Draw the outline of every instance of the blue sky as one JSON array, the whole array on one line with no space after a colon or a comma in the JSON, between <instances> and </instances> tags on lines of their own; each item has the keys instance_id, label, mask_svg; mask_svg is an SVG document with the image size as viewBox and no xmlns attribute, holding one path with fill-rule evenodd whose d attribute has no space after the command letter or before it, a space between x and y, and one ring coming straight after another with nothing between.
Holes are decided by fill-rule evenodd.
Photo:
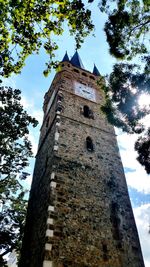
<instances>
[{"instance_id":1,"label":"blue sky","mask_svg":"<svg viewBox=\"0 0 150 267\"><path fill-rule=\"evenodd\" d=\"M150 245L150 234L148 233L150 222L150 178L136 160L136 154L134 150L134 142L136 138L135 136L129 136L117 130L118 140L120 151L125 172L130 196L139 233L146 267L150 267L150 255L149 251ZM22 90L22 102L25 108L31 115L36 117L41 124L43 114L42 109L43 99L44 95L48 89L54 76L54 70L46 79L42 74L47 57L42 50L40 56L35 55L27 59L26 64L22 71L21 75L17 76L13 75L5 82L11 86ZM110 73L112 68L113 63L115 63L115 59L110 56L108 47L105 35L103 31L104 22L106 18L105 16L101 14L98 8L98 3L96 0L93 5L87 4L92 10L93 21L95 26L94 37L92 35L86 38L84 43L79 51L80 56L86 69L92 72L94 62L102 75ZM63 37L55 37L60 49L56 52L56 59L61 61L67 49L69 57L75 53L75 44L73 38L69 36L69 33L65 26L65 31ZM30 131L30 140L32 141L34 154L36 152L39 135L40 124L36 129ZM34 160L30 160L31 163L27 171L31 173L33 172L33 168ZM31 175L27 181L28 187L31 181Z\"/></svg>"}]
</instances>

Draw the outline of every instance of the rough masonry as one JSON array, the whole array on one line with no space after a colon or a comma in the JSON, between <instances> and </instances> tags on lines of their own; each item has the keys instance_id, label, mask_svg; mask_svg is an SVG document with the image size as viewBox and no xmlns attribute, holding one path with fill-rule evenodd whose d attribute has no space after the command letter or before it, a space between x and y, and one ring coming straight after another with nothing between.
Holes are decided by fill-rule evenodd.
<instances>
[{"instance_id":1,"label":"rough masonry","mask_svg":"<svg viewBox=\"0 0 150 267\"><path fill-rule=\"evenodd\" d=\"M55 76L50 88L46 94L43 107L44 111L44 117L36 160L34 173L29 202L25 232L22 249L22 255L19 267L139 267L144 267L142 255L137 231L129 198L127 187L113 127L108 123L100 108L104 101L103 93L97 84L99 77L99 73L90 73L82 68L77 64L65 57L61 65L61 69ZM76 58L80 62L78 54L75 54Z\"/></svg>"}]
</instances>

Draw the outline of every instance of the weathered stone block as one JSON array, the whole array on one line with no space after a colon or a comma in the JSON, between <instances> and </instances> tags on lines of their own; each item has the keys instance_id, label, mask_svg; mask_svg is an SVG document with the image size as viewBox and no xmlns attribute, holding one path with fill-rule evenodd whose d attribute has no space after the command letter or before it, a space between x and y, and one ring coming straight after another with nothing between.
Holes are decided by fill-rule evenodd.
<instances>
[{"instance_id":1,"label":"weathered stone block","mask_svg":"<svg viewBox=\"0 0 150 267\"><path fill-rule=\"evenodd\" d=\"M76 68L69 63L65 63L61 71L57 73L50 89L45 96L44 109L44 117L35 167L33 181L30 196L25 234L22 251L22 258L19 267L128 267L144 267L139 241L128 193L123 169L118 150L115 133L113 128L107 121L99 106L104 103L104 98L102 90L97 86L97 77L87 71ZM77 94L74 87L77 81L86 92L87 88L92 88L94 95L94 100L91 100L82 90L83 95Z\"/></svg>"}]
</instances>

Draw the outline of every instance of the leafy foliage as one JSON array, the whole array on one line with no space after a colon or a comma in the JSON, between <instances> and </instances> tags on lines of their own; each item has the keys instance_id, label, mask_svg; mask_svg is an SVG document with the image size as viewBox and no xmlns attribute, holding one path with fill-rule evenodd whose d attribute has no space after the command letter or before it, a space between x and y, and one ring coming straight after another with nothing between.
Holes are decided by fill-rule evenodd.
<instances>
[{"instance_id":1,"label":"leafy foliage","mask_svg":"<svg viewBox=\"0 0 150 267\"><path fill-rule=\"evenodd\" d=\"M110 47L110 53L117 58L122 59L126 59L130 60L137 55L148 55L148 36L150 25L150 5L149 0L130 0L132 1L126 0L111 1L109 0L101 0L99 5L101 12L106 12L108 15L108 19L106 23L104 28L107 38L108 43Z\"/></svg>"},{"instance_id":2,"label":"leafy foliage","mask_svg":"<svg viewBox=\"0 0 150 267\"><path fill-rule=\"evenodd\" d=\"M149 131L146 131L145 127L140 120L150 113L150 106L139 106L139 98L141 94L144 94L150 96L150 67L149 44L150 12L150 4L149 0L116 0L118 1L110 0L101 0L99 4L100 11L104 12L108 15L108 19L105 24L104 30L106 34L110 52L115 57L123 62L115 64L112 72L107 81L107 86L103 84L103 88L106 94L106 104L101 108L106 114L109 121L116 126L121 128L125 131L132 133L142 134L138 139L135 145L135 148L139 155L137 159L145 168L149 174L150 170ZM140 62L139 66L129 63L130 60Z\"/></svg>"},{"instance_id":3,"label":"leafy foliage","mask_svg":"<svg viewBox=\"0 0 150 267\"><path fill-rule=\"evenodd\" d=\"M12 90L12 88L2 87L0 89L0 98L1 104L0 111L1 115L0 134L0 153L2 161L0 167L1 173L7 175L8 177L13 174L20 172L28 163L27 157L32 155L31 144L28 138L29 131L28 127L31 123L34 127L38 125L37 124L37 120L28 115L26 111L23 110L23 106L20 103L21 98L20 95L20 90Z\"/></svg>"},{"instance_id":4,"label":"leafy foliage","mask_svg":"<svg viewBox=\"0 0 150 267\"><path fill-rule=\"evenodd\" d=\"M51 68L57 66L55 59L54 61L55 52L58 48L58 46L54 40L54 35L62 35L65 21L66 21L70 31L70 34L75 35L76 44L78 49L83 41L84 37L86 37L93 28L93 26L90 18L91 14L90 10L86 9L81 0L71 0L73 1L63 0L56 1L50 0L45 0L41 1L37 0L29 0L23 1L19 0L15 1L9 0L1 0L0 3L1 16L0 25L1 30L0 35L0 55L1 53L0 61L1 75L8 77L12 72L19 73L25 63L25 59L30 55L35 53L38 54L43 47L49 58L43 75L47 75Z\"/></svg>"},{"instance_id":5,"label":"leafy foliage","mask_svg":"<svg viewBox=\"0 0 150 267\"><path fill-rule=\"evenodd\" d=\"M0 116L1 120L0 125L0 174L1 172L0 180L1 184L0 193L1 210L0 221L0 227L1 253L2 251L0 262L3 262L2 256L9 252L14 248L19 249L20 242L23 232L23 227L25 218L26 206L26 201L24 197L26 192L23 188L21 183L21 179L25 179L28 173L22 172L25 167L28 166L28 157L32 156L31 144L28 138L29 131L28 126L31 125L34 127L37 125L37 121L35 119L28 115L26 111L24 111L23 107L20 103L21 98L20 95L20 90L14 90L9 87L0 87ZM18 176L19 172L20 174L19 178Z\"/></svg>"},{"instance_id":6,"label":"leafy foliage","mask_svg":"<svg viewBox=\"0 0 150 267\"><path fill-rule=\"evenodd\" d=\"M145 116L150 114L150 105L146 105L140 106L139 102L141 94L145 95L150 96L150 77L147 72L140 73L137 66L132 64L121 63L114 65L113 70L109 77L107 77L107 81L106 85L102 80L100 83L102 87L105 92L106 98L106 102L102 107L102 111L106 114L108 121L112 124L131 134L135 133L140 135L140 136L135 144L135 148L138 153L138 161L144 166L147 173L150 173L150 137L149 130L148 132L146 126L143 122L143 119Z\"/></svg>"},{"instance_id":7,"label":"leafy foliage","mask_svg":"<svg viewBox=\"0 0 150 267\"><path fill-rule=\"evenodd\" d=\"M120 127L125 131L131 133L140 133L144 131L144 126L141 122L141 119L150 113L149 107L142 106L144 107L139 106L139 98L141 94L147 92L150 87L150 77L145 73L138 73L136 69L138 69L136 65L122 63L120 64L115 64L112 72L109 77L107 81L108 83L106 87L105 84L103 88L106 94L106 104L101 108L107 115L109 122L114 124L115 126Z\"/></svg>"},{"instance_id":8,"label":"leafy foliage","mask_svg":"<svg viewBox=\"0 0 150 267\"><path fill-rule=\"evenodd\" d=\"M138 157L137 158L140 163L145 166L145 169L149 175L150 173L150 128L149 128L144 136L140 138L138 138L137 142L135 144L135 149L138 153Z\"/></svg>"},{"instance_id":9,"label":"leafy foliage","mask_svg":"<svg viewBox=\"0 0 150 267\"><path fill-rule=\"evenodd\" d=\"M21 193L17 196L12 196L7 199L3 199L2 210L1 214L0 215L0 224L1 228L0 235L1 244L0 247L1 251L0 260L1 265L0 266L4 266L1 264L3 263L4 265L5 261L2 257L15 249L16 252L19 252L21 246L21 242L23 234L26 215L27 202L28 201L24 199L24 196L26 192L22 189Z\"/></svg>"}]
</instances>

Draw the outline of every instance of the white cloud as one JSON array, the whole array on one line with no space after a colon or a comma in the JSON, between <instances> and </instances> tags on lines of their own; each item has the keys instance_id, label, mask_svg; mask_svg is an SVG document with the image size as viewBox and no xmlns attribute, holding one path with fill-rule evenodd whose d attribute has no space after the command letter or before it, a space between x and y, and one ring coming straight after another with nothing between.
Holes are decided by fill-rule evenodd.
<instances>
[{"instance_id":1,"label":"white cloud","mask_svg":"<svg viewBox=\"0 0 150 267\"><path fill-rule=\"evenodd\" d=\"M150 192L150 176L148 175L147 174L143 167L140 165L136 159L137 155L136 151L134 149L134 144L137 138L137 136L135 135L129 135L125 133L121 133L120 135L120 131L117 137L119 145L125 149L120 149L120 152L122 161L124 168L129 168L134 170L136 170L132 172L128 172L125 174L128 186L129 186L135 189L140 192L142 192L146 194L149 194Z\"/></svg>"},{"instance_id":2,"label":"white cloud","mask_svg":"<svg viewBox=\"0 0 150 267\"><path fill-rule=\"evenodd\" d=\"M29 110L34 107L34 105L33 101L28 99L24 96L21 96L21 101L20 101L24 108L24 109Z\"/></svg>"},{"instance_id":3,"label":"white cloud","mask_svg":"<svg viewBox=\"0 0 150 267\"><path fill-rule=\"evenodd\" d=\"M144 260L145 264L145 267L150 267L150 261Z\"/></svg>"},{"instance_id":4,"label":"white cloud","mask_svg":"<svg viewBox=\"0 0 150 267\"><path fill-rule=\"evenodd\" d=\"M145 267L150 267L150 232L149 234L150 226L150 202L149 204L145 204L133 209L136 222L140 239L143 255L143 256L145 260Z\"/></svg>"},{"instance_id":5,"label":"white cloud","mask_svg":"<svg viewBox=\"0 0 150 267\"><path fill-rule=\"evenodd\" d=\"M27 109L28 114L33 117L37 119L39 123L38 125L39 126L35 128L29 127L29 133L28 137L32 144L32 151L34 155L35 156L37 152L38 142L39 138L39 134L40 130L39 130L43 120L43 111L40 109L36 109L33 99L31 99L27 98L23 95L21 99L21 103L23 106L26 111Z\"/></svg>"},{"instance_id":6,"label":"white cloud","mask_svg":"<svg viewBox=\"0 0 150 267\"><path fill-rule=\"evenodd\" d=\"M43 117L43 111L40 110L42 109L36 109L38 110L33 110L32 114L31 115L37 119L39 123L39 125L42 125Z\"/></svg>"},{"instance_id":7,"label":"white cloud","mask_svg":"<svg viewBox=\"0 0 150 267\"><path fill-rule=\"evenodd\" d=\"M35 133L34 135L34 129L32 132L30 129L30 132L28 136L28 138L30 141L32 145L32 150L34 157L36 155L37 151L38 143L38 139L36 135Z\"/></svg>"},{"instance_id":8,"label":"white cloud","mask_svg":"<svg viewBox=\"0 0 150 267\"><path fill-rule=\"evenodd\" d=\"M21 103L23 106L26 111L27 109L28 114L33 117L35 117L38 121L41 126L43 119L43 111L35 106L37 105L35 104L33 99L26 98L26 96L22 95L21 98Z\"/></svg>"},{"instance_id":9,"label":"white cloud","mask_svg":"<svg viewBox=\"0 0 150 267\"><path fill-rule=\"evenodd\" d=\"M150 178L143 169L143 168L139 166L136 170L135 172L130 172L126 173L126 177L128 186L129 186L135 189L139 192L141 192L145 194L150 194Z\"/></svg>"},{"instance_id":10,"label":"white cloud","mask_svg":"<svg viewBox=\"0 0 150 267\"><path fill-rule=\"evenodd\" d=\"M147 127L149 127L150 118L150 114L146 116L140 121Z\"/></svg>"},{"instance_id":11,"label":"white cloud","mask_svg":"<svg viewBox=\"0 0 150 267\"><path fill-rule=\"evenodd\" d=\"M128 172L125 174L128 186L132 187L138 191L146 194L150 194L150 177L146 172L143 167L139 164L137 160L136 161L137 154L134 149L134 144L138 136L134 135L128 135L128 134L117 131L118 137L117 137L119 145L124 149L120 149L120 152L124 168L130 168L136 171L131 172ZM150 221L150 203L146 204L144 204L139 207L133 209L138 230L144 259L145 263L145 267L150 267L150 251L149 253L150 245L150 235L149 231Z\"/></svg>"},{"instance_id":12,"label":"white cloud","mask_svg":"<svg viewBox=\"0 0 150 267\"><path fill-rule=\"evenodd\" d=\"M29 195L29 192L31 187L32 179L32 175L30 174L25 180L21 180L21 183L24 188L24 190L28 190L26 192L25 198L28 199Z\"/></svg>"},{"instance_id":13,"label":"white cloud","mask_svg":"<svg viewBox=\"0 0 150 267\"><path fill-rule=\"evenodd\" d=\"M26 178L25 182L29 188L29 190L31 185L32 179L32 175L30 175Z\"/></svg>"},{"instance_id":14,"label":"white cloud","mask_svg":"<svg viewBox=\"0 0 150 267\"><path fill-rule=\"evenodd\" d=\"M145 93L144 93L140 95L139 98L138 102L140 107L143 108L143 107L147 107L147 109L150 105L150 95Z\"/></svg>"}]
</instances>

